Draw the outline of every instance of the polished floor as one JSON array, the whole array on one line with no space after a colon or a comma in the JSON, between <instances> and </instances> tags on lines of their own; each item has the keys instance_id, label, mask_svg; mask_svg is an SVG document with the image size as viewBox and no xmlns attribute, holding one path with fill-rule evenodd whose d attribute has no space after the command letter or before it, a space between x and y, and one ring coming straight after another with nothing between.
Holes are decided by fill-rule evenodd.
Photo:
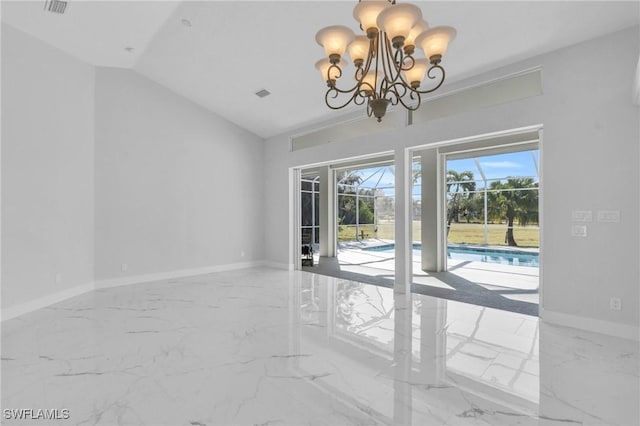
<instances>
[{"instance_id":1,"label":"polished floor","mask_svg":"<svg viewBox=\"0 0 640 426\"><path fill-rule=\"evenodd\" d=\"M421 253L414 250L412 258L413 269L412 292L489 307L536 316L538 315L539 290L539 268L526 266L510 265L465 260L447 259L447 272L429 273L422 271ZM340 243L336 257L331 258L315 255L314 266L303 266L304 271L389 287L393 287L395 271L395 252L370 251L365 248L394 243L390 241L370 239L356 242Z\"/></svg>"},{"instance_id":2,"label":"polished floor","mask_svg":"<svg viewBox=\"0 0 640 426\"><path fill-rule=\"evenodd\" d=\"M547 324L535 317L415 294L396 294L388 288L308 273L259 268L99 290L2 323L2 394L3 424L138 425L396 425L578 425L639 425L640 382L638 342ZM69 418L52 421L7 419L19 409L66 410Z\"/></svg>"}]
</instances>

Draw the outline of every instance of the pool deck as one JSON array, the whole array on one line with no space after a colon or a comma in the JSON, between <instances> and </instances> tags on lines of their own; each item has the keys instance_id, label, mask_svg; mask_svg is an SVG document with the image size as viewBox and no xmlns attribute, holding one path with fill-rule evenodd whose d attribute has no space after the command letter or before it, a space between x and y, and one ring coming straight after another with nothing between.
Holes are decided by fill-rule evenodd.
<instances>
[{"instance_id":1,"label":"pool deck","mask_svg":"<svg viewBox=\"0 0 640 426\"><path fill-rule=\"evenodd\" d=\"M420 255L413 253L413 282L412 291L439 297L464 301L532 315L536 315L539 298L539 268L460 260L448 260L448 272L430 273L422 271ZM393 252L362 250L371 247L392 244L394 241L371 239L362 241L343 243L339 246L337 258L315 258L316 266L304 269L317 273L351 279L358 279L388 287L393 285L395 265L395 256ZM516 248L511 250L525 251L535 253L538 249L522 249ZM494 248L505 252L511 248L499 246ZM486 249L492 247L474 246Z\"/></svg>"}]
</instances>

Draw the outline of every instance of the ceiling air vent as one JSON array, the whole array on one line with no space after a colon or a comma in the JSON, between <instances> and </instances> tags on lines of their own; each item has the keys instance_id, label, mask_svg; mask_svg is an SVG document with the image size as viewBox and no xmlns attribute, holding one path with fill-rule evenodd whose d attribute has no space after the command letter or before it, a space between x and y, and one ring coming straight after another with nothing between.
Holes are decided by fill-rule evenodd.
<instances>
[{"instance_id":1,"label":"ceiling air vent","mask_svg":"<svg viewBox=\"0 0 640 426\"><path fill-rule=\"evenodd\" d=\"M263 98L271 94L268 90L264 89L262 89L255 93L255 95L261 98Z\"/></svg>"},{"instance_id":2,"label":"ceiling air vent","mask_svg":"<svg viewBox=\"0 0 640 426\"><path fill-rule=\"evenodd\" d=\"M54 0L46 0L45 3L44 10L54 13L62 14L65 13L67 6L68 1Z\"/></svg>"}]
</instances>

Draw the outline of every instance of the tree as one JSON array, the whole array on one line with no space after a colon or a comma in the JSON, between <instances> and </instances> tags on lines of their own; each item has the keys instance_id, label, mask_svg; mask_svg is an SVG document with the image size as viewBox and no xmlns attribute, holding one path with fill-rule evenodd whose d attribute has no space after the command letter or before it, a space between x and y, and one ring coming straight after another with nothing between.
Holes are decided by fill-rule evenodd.
<instances>
[{"instance_id":1,"label":"tree","mask_svg":"<svg viewBox=\"0 0 640 426\"><path fill-rule=\"evenodd\" d=\"M338 193L351 193L355 194L354 186L355 188L362 182L362 177L356 174L348 173L347 171L343 171L340 173L336 174L338 189Z\"/></svg>"},{"instance_id":2,"label":"tree","mask_svg":"<svg viewBox=\"0 0 640 426\"><path fill-rule=\"evenodd\" d=\"M412 176L413 184L415 184L419 182L422 176L421 162L413 162L412 165Z\"/></svg>"},{"instance_id":3,"label":"tree","mask_svg":"<svg viewBox=\"0 0 640 426\"><path fill-rule=\"evenodd\" d=\"M510 246L518 247L513 234L514 221L517 219L520 226L525 226L531 222L537 223L538 219L538 183L534 183L533 178L508 178L505 183L496 181L491 183L490 188L492 190L489 194L490 208L492 215L506 218L507 224L507 229L505 237L505 242Z\"/></svg>"},{"instance_id":4,"label":"tree","mask_svg":"<svg viewBox=\"0 0 640 426\"><path fill-rule=\"evenodd\" d=\"M359 205L358 208L359 220L359 224L374 224L373 198L369 197L365 198L363 197L358 200ZM373 191L366 190L368 196L368 193ZM360 191L360 195L362 195L362 191Z\"/></svg>"},{"instance_id":5,"label":"tree","mask_svg":"<svg viewBox=\"0 0 640 426\"><path fill-rule=\"evenodd\" d=\"M459 213L464 210L462 207L462 200L469 198L469 192L475 191L476 186L475 184L473 172L469 171L459 172L452 170L447 170L447 182L446 184L448 200L447 222L447 235L448 235L451 224L455 217L456 222L459 222Z\"/></svg>"},{"instance_id":6,"label":"tree","mask_svg":"<svg viewBox=\"0 0 640 426\"><path fill-rule=\"evenodd\" d=\"M467 223L471 223L472 221L476 221L482 216L484 207L483 198L481 194L475 193L470 193L465 197L460 200L460 211L463 215Z\"/></svg>"},{"instance_id":7,"label":"tree","mask_svg":"<svg viewBox=\"0 0 640 426\"><path fill-rule=\"evenodd\" d=\"M361 188L362 178L359 174L344 171L337 175L338 201L338 216L337 221L339 225L369 225L375 222L374 190L370 188Z\"/></svg>"},{"instance_id":8,"label":"tree","mask_svg":"<svg viewBox=\"0 0 640 426\"><path fill-rule=\"evenodd\" d=\"M361 176L344 171L336 175L337 180L338 198L338 223L341 225L348 225L355 224L356 220L356 196L355 198L356 190L362 179Z\"/></svg>"}]
</instances>

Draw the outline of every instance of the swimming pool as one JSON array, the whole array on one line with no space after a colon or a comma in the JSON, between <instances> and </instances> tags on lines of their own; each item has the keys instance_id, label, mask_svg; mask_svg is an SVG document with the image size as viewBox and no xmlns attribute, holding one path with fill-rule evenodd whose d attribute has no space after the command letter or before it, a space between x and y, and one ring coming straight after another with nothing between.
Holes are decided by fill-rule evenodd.
<instances>
[{"instance_id":1,"label":"swimming pool","mask_svg":"<svg viewBox=\"0 0 640 426\"><path fill-rule=\"evenodd\" d=\"M536 253L514 250L487 249L480 247L470 247L450 246L448 249L448 259L466 261L474 261L532 267L539 267L538 257L538 253ZM387 244L385 245L364 248L365 251L384 252L388 253L395 251L395 244ZM419 254L421 248L421 244L413 244L414 254Z\"/></svg>"}]
</instances>

